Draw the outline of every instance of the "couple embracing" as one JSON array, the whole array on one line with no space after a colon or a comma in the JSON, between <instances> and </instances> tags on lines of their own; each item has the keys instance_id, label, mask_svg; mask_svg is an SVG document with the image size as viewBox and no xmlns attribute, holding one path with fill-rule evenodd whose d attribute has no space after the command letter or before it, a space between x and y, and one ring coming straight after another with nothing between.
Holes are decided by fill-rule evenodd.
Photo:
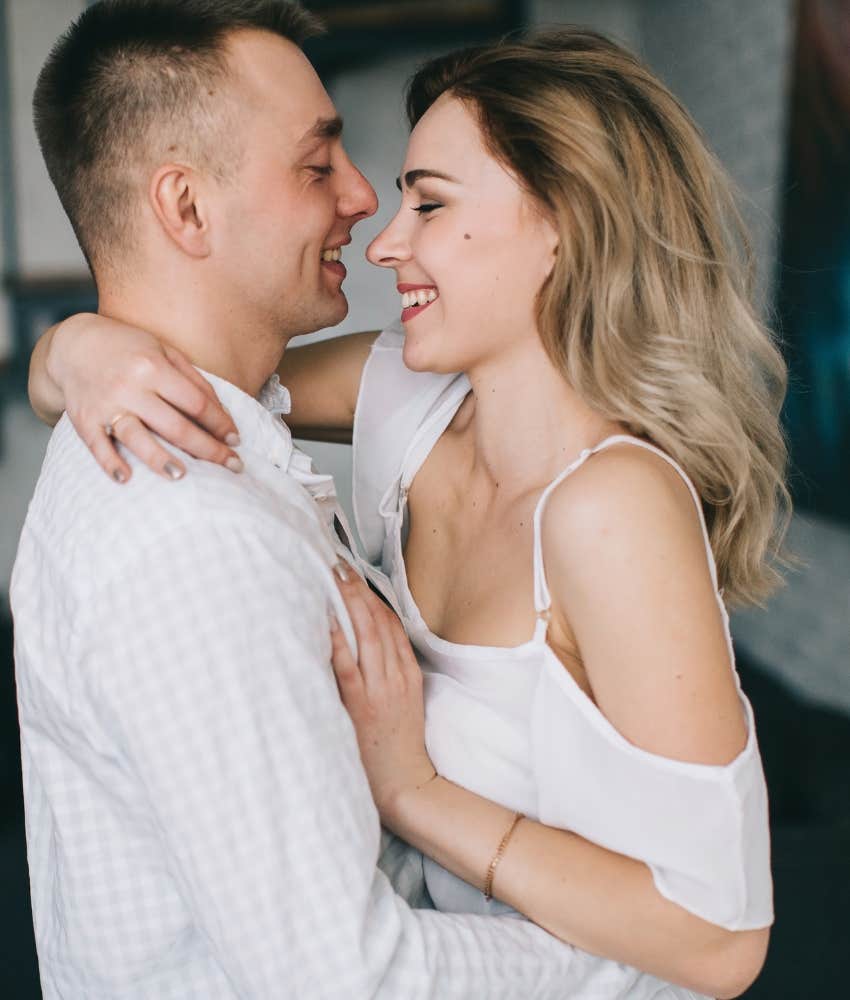
<instances>
[{"instance_id":1,"label":"couple embracing","mask_svg":"<svg viewBox=\"0 0 850 1000\"><path fill-rule=\"evenodd\" d=\"M408 87L411 138L400 176L401 208L368 249L369 260L394 272L401 299L400 324L283 352L293 337L341 322L347 311L341 255L354 225L376 211L375 193L346 155L337 111L298 45L317 26L301 8L278 0L103 0L89 8L52 51L35 92L36 123L46 163L98 283L99 315L73 317L45 336L34 352L30 389L36 411L56 426L24 528L12 588L33 909L44 997L585 998L736 997L759 973L772 918L766 795L751 709L736 679L725 602L758 602L773 588L787 502L778 414L786 377L780 356L752 313L728 186L681 106L647 70L620 47L588 31L563 30L455 53L426 63ZM352 437L359 551L331 483L292 442L299 437Z\"/></svg>"}]
</instances>

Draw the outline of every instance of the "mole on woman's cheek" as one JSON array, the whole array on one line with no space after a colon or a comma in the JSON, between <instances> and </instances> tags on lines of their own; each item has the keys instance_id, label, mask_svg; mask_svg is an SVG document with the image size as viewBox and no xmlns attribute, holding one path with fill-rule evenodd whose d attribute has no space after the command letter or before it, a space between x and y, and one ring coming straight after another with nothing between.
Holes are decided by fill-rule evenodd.
<instances>
[{"instance_id":1,"label":"mole on woman's cheek","mask_svg":"<svg viewBox=\"0 0 850 1000\"><path fill-rule=\"evenodd\" d=\"M465 240L469 240L471 239L471 235L467 233L464 234L464 238Z\"/></svg>"}]
</instances>

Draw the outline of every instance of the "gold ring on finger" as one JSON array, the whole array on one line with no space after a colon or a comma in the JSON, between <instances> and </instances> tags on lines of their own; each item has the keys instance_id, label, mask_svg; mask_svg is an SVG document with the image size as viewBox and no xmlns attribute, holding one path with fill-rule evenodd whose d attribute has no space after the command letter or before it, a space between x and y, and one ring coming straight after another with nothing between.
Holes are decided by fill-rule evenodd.
<instances>
[{"instance_id":1,"label":"gold ring on finger","mask_svg":"<svg viewBox=\"0 0 850 1000\"><path fill-rule=\"evenodd\" d=\"M116 428L119 422L129 417L135 416L131 413L126 411L123 411L114 416L110 422L105 425L105 431L108 437L115 438L116 434Z\"/></svg>"}]
</instances>

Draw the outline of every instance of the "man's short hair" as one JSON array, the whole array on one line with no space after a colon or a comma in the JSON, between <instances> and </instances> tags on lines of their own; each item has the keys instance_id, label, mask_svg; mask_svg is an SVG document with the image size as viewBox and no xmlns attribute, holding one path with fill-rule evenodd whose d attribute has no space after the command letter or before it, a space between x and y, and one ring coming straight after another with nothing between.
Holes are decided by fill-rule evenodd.
<instances>
[{"instance_id":1,"label":"man's short hair","mask_svg":"<svg viewBox=\"0 0 850 1000\"><path fill-rule=\"evenodd\" d=\"M227 81L226 39L232 32L248 29L270 31L298 45L321 30L316 19L297 4L278 0L101 0L88 8L56 43L40 73L33 99L35 126L46 166L91 269L114 266L131 247L133 215L141 188L152 166L176 157L224 178L238 160L239 151L231 133L236 114L224 86Z\"/></svg>"}]
</instances>

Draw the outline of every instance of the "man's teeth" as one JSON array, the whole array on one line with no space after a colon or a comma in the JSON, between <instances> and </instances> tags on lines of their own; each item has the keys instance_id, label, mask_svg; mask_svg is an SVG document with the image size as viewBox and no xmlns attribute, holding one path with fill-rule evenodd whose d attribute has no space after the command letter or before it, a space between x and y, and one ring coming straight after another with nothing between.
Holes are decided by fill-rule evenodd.
<instances>
[{"instance_id":1,"label":"man's teeth","mask_svg":"<svg viewBox=\"0 0 850 1000\"><path fill-rule=\"evenodd\" d=\"M321 260L325 262L341 261L341 248L335 248L337 249L322 250L321 255Z\"/></svg>"},{"instance_id":2,"label":"man's teeth","mask_svg":"<svg viewBox=\"0 0 850 1000\"><path fill-rule=\"evenodd\" d=\"M421 306L434 301L438 296L435 289L420 289L413 291L402 293L402 308L407 308L417 306Z\"/></svg>"}]
</instances>

